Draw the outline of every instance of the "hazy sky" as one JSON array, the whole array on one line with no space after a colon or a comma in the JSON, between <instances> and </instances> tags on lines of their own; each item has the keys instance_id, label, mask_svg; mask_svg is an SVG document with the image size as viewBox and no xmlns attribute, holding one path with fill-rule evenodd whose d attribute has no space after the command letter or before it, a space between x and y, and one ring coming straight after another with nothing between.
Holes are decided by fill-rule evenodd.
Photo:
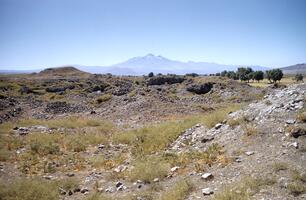
<instances>
[{"instance_id":1,"label":"hazy sky","mask_svg":"<svg viewBox=\"0 0 306 200\"><path fill-rule=\"evenodd\" d=\"M176 60L187 61L206 61L227 64L243 64L262 65L270 67L279 67L298 63L306 62L306 0L165 0L0 0L0 69L9 69L36 68L58 66L69 64L92 65L108 65L123 61L132 57L152 53Z\"/></svg>"}]
</instances>

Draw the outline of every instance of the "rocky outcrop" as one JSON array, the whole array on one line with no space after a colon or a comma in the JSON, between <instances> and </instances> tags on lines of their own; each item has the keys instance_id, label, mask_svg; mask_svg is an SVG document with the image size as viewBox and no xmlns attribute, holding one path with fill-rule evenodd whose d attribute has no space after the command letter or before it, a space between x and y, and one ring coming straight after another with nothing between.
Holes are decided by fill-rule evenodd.
<instances>
[{"instance_id":1,"label":"rocky outcrop","mask_svg":"<svg viewBox=\"0 0 306 200\"><path fill-rule=\"evenodd\" d=\"M167 83L167 84L171 84L182 83L185 79L184 77L176 75L162 75L160 76L156 76L152 77L147 80L147 85L163 85Z\"/></svg>"},{"instance_id":2,"label":"rocky outcrop","mask_svg":"<svg viewBox=\"0 0 306 200\"><path fill-rule=\"evenodd\" d=\"M186 90L193 93L200 94L205 94L209 92L210 92L213 87L214 83L210 82L202 84L195 84L188 87L187 88Z\"/></svg>"}]
</instances>

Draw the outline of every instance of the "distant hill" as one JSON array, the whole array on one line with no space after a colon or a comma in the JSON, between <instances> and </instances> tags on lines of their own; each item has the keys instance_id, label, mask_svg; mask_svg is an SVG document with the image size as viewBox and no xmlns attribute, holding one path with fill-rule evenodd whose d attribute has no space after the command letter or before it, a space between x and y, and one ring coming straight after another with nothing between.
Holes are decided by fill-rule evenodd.
<instances>
[{"instance_id":1,"label":"distant hill","mask_svg":"<svg viewBox=\"0 0 306 200\"><path fill-rule=\"evenodd\" d=\"M91 75L87 72L85 72L80 70L75 67L71 66L63 66L65 67L48 68L43 70L36 74L36 76L70 76L72 77L77 76L86 76Z\"/></svg>"},{"instance_id":2,"label":"distant hill","mask_svg":"<svg viewBox=\"0 0 306 200\"><path fill-rule=\"evenodd\" d=\"M284 73L285 74L295 74L299 73L306 74L306 64L304 63L300 63L302 64L298 64L286 67L281 68L281 69Z\"/></svg>"},{"instance_id":3,"label":"distant hill","mask_svg":"<svg viewBox=\"0 0 306 200\"><path fill-rule=\"evenodd\" d=\"M214 63L204 62L192 62L194 61L183 62L169 59L162 56L156 56L152 54L149 54L145 56L135 57L121 63L109 66L104 67L100 66L77 66L79 69L93 73L111 73L117 75L142 75L147 74L150 72L168 74L166 73L183 74L189 73L210 74L220 72L224 70L231 70L236 71L239 65L226 65ZM247 66L252 68L255 70L266 70L270 68L259 66Z\"/></svg>"}]
</instances>

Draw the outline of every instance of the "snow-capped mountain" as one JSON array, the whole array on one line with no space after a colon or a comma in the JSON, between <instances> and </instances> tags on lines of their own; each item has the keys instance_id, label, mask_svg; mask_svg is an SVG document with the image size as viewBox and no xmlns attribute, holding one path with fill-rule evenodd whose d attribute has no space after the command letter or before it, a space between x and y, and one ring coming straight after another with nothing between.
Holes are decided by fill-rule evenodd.
<instances>
[{"instance_id":1,"label":"snow-capped mountain","mask_svg":"<svg viewBox=\"0 0 306 200\"><path fill-rule=\"evenodd\" d=\"M86 66L76 66L81 70L93 73L111 73L117 75L142 75L147 74L150 72L166 74L169 73L182 74L191 73L208 74L220 72L224 70L232 70L236 72L238 65L224 65L215 63L203 62L191 62L193 61L185 62L171 60L162 56L156 56L152 54L148 54L145 56L132 58L124 62L116 64L111 66L102 67L90 66L92 67ZM256 70L266 70L269 68L258 66L249 66Z\"/></svg>"}]
</instances>

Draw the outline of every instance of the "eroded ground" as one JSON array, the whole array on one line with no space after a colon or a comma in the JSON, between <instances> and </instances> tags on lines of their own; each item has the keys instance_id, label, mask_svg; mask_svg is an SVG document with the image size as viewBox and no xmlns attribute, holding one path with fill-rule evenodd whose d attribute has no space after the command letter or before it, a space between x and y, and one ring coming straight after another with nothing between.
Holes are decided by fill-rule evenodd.
<instances>
[{"instance_id":1,"label":"eroded ground","mask_svg":"<svg viewBox=\"0 0 306 200\"><path fill-rule=\"evenodd\" d=\"M1 165L0 178L1 182L0 199L139 199L170 199L305 199L306 186L305 91L305 84L293 85L277 88L255 88L247 84L218 77L189 77L167 76L150 78L146 77L115 77L108 75L93 75L76 72L67 76L66 72L57 74L46 72L42 74L15 76L2 76L0 84L1 97L0 154Z\"/></svg>"}]
</instances>

